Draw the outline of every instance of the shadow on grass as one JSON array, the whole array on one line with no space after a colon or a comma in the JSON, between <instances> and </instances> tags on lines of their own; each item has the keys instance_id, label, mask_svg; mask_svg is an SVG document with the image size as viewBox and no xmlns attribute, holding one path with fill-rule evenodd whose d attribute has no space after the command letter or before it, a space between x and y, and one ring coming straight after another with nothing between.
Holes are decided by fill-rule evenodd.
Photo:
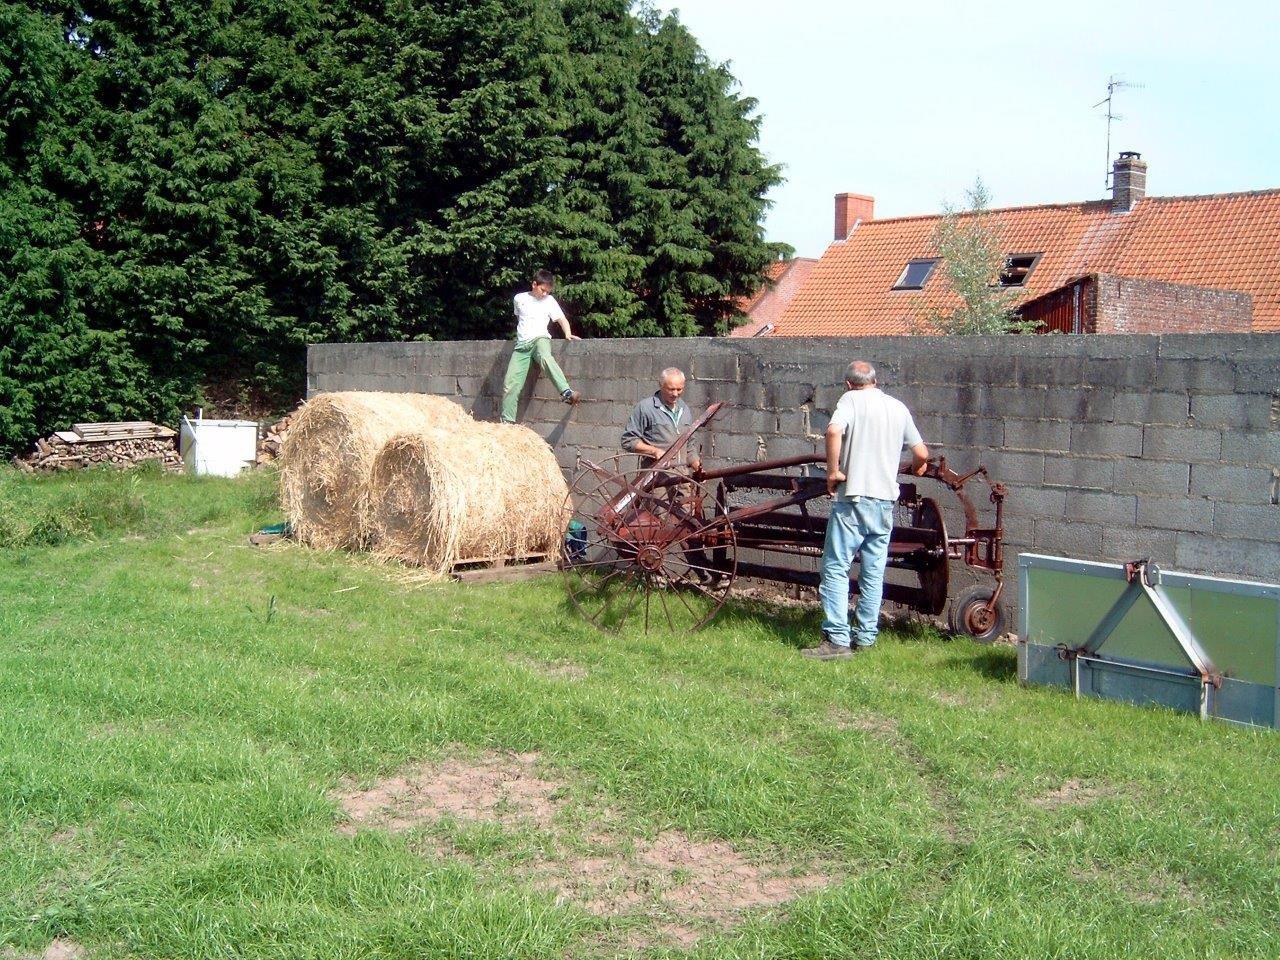
<instances>
[{"instance_id":1,"label":"shadow on grass","mask_svg":"<svg viewBox=\"0 0 1280 960\"><path fill-rule=\"evenodd\" d=\"M820 607L773 601L761 598L736 595L729 598L702 631L749 629L761 629L773 635L781 645L797 649L803 649L816 645L820 639L823 615ZM889 617L882 625L883 633L899 643L909 645L945 646L952 650L953 636L927 617L910 612ZM1016 660L1012 651L1004 648L983 648L974 654L954 656L943 662L944 667L964 672L973 672L992 680L1010 681L1016 673ZM590 626L589 622L566 595L558 605L564 615ZM634 627L624 625L622 633L631 633Z\"/></svg>"},{"instance_id":2,"label":"shadow on grass","mask_svg":"<svg viewBox=\"0 0 1280 960\"><path fill-rule=\"evenodd\" d=\"M933 645L950 643L952 635L938 627L936 623L921 614L909 612L890 617L883 628L902 643L924 643Z\"/></svg>"},{"instance_id":3,"label":"shadow on grass","mask_svg":"<svg viewBox=\"0 0 1280 960\"><path fill-rule=\"evenodd\" d=\"M782 645L800 649L815 645L820 638L823 617L820 609L771 603L767 601L748 597L733 597L728 600L708 627L719 625L730 629L739 628L763 628L775 634Z\"/></svg>"},{"instance_id":4,"label":"shadow on grass","mask_svg":"<svg viewBox=\"0 0 1280 960\"><path fill-rule=\"evenodd\" d=\"M999 682L1013 682L1016 677L1016 653L1012 648L1002 647L991 647L982 649L970 655L949 658L944 664L947 668L962 672L973 672L987 679Z\"/></svg>"},{"instance_id":5,"label":"shadow on grass","mask_svg":"<svg viewBox=\"0 0 1280 960\"><path fill-rule=\"evenodd\" d=\"M743 597L731 597L699 632L723 630L762 628L776 635L781 644L798 649L813 646L820 637L822 617L820 610L773 604L767 601ZM566 595L558 606L565 616L579 621L588 627L595 627ZM631 633L638 618L630 617L632 626L623 626L622 635ZM617 635L606 629L601 629L603 635ZM655 627L655 632L667 632L659 627Z\"/></svg>"}]
</instances>

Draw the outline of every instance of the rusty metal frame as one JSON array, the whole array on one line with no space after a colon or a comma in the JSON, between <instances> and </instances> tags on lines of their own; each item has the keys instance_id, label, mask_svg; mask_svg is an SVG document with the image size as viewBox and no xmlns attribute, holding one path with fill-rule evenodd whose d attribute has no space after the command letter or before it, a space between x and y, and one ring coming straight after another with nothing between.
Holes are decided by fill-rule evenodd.
<instances>
[{"instance_id":1,"label":"rusty metal frame","mask_svg":"<svg viewBox=\"0 0 1280 960\"><path fill-rule=\"evenodd\" d=\"M728 529L736 545L783 554L817 556L827 530L825 518L808 513L805 504L827 495L825 477L785 475L774 471L825 464L825 456L803 455L680 473L671 469L692 437L726 406L715 402L651 465L629 474L615 474L582 457L580 466L618 484L618 493L595 518L599 524L616 524L628 541L642 547L622 516L641 496L651 496L659 487L686 485L696 492L716 480L717 514L691 534L681 516L665 527L649 525L643 532L643 549L661 552L696 535L702 548L713 550L726 535L715 531ZM928 460L921 477L938 482L957 496L966 519L963 537L947 537L940 508L929 498L920 497L914 483L903 483L899 504L917 512L928 502L936 513L937 527L896 526L888 565L917 571L921 577L921 588L885 583L885 598L920 608L927 598L937 607L937 592L930 594L925 571L954 560L992 575L996 583L980 614L993 618L1003 589L1003 509L1006 487L992 481L984 466L960 475L949 467L944 456ZM816 585L817 574L793 568L735 562L736 575L803 585ZM965 486L977 478L987 485L995 513L993 526L981 526L978 512ZM782 494L747 506L728 509L724 492L735 487L778 490ZM702 516L705 503L701 492L697 492L684 519ZM780 512L795 505L801 508L801 517ZM752 521L767 521L768 531L752 527ZM946 573L944 568L940 579L945 593ZM914 476L914 472L904 468L901 473Z\"/></svg>"}]
</instances>

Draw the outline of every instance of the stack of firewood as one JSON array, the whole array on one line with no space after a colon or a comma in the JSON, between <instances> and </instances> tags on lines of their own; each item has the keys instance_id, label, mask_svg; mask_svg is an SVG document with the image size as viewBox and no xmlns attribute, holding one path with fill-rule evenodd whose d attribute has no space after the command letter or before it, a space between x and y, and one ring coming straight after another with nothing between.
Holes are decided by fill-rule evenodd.
<instances>
[{"instance_id":1,"label":"stack of firewood","mask_svg":"<svg viewBox=\"0 0 1280 960\"><path fill-rule=\"evenodd\" d=\"M297 414L296 410L272 425L263 428L262 437L259 441L256 462L259 466L272 462L279 458L281 449L290 427Z\"/></svg>"},{"instance_id":2,"label":"stack of firewood","mask_svg":"<svg viewBox=\"0 0 1280 960\"><path fill-rule=\"evenodd\" d=\"M58 431L46 438L37 440L33 451L26 456L14 459L15 465L26 472L76 469L99 464L127 466L158 460L166 470L180 472L183 468L183 462L178 450L175 430L149 422L143 422L76 424L71 431Z\"/></svg>"}]
</instances>

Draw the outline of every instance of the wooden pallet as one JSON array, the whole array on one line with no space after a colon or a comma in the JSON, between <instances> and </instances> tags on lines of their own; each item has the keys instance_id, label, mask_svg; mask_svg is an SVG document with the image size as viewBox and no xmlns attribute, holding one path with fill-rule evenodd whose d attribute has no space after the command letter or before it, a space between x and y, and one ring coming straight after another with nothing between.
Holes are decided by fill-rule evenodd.
<instances>
[{"instance_id":1,"label":"wooden pallet","mask_svg":"<svg viewBox=\"0 0 1280 960\"><path fill-rule=\"evenodd\" d=\"M176 435L176 431L149 421L82 423L73 425L73 431L58 433L59 438L69 443L92 442L104 442L129 439L171 438Z\"/></svg>"},{"instance_id":2,"label":"wooden pallet","mask_svg":"<svg viewBox=\"0 0 1280 960\"><path fill-rule=\"evenodd\" d=\"M559 564L552 554L541 553L524 556L498 556L466 559L455 563L449 574L455 581L467 583L526 580L556 572Z\"/></svg>"}]
</instances>

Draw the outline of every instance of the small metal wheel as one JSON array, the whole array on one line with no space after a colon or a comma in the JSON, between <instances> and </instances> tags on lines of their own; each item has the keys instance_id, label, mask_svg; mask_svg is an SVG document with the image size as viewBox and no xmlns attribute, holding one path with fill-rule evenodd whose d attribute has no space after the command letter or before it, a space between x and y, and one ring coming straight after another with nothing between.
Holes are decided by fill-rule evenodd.
<instances>
[{"instance_id":1,"label":"small metal wheel","mask_svg":"<svg viewBox=\"0 0 1280 960\"><path fill-rule=\"evenodd\" d=\"M981 585L975 585L964 590L952 601L948 617L949 626L953 633L966 635L982 643L991 643L1006 631L1007 618L1003 605L998 603L989 607L988 603L994 594L994 589Z\"/></svg>"},{"instance_id":2,"label":"small metal wheel","mask_svg":"<svg viewBox=\"0 0 1280 960\"><path fill-rule=\"evenodd\" d=\"M569 493L570 520L560 561L569 599L586 619L604 631L619 632L629 623L681 633L694 631L710 621L726 600L737 570L733 528L703 485L675 471L639 470L616 474L601 463L587 463L574 479Z\"/></svg>"}]
</instances>

